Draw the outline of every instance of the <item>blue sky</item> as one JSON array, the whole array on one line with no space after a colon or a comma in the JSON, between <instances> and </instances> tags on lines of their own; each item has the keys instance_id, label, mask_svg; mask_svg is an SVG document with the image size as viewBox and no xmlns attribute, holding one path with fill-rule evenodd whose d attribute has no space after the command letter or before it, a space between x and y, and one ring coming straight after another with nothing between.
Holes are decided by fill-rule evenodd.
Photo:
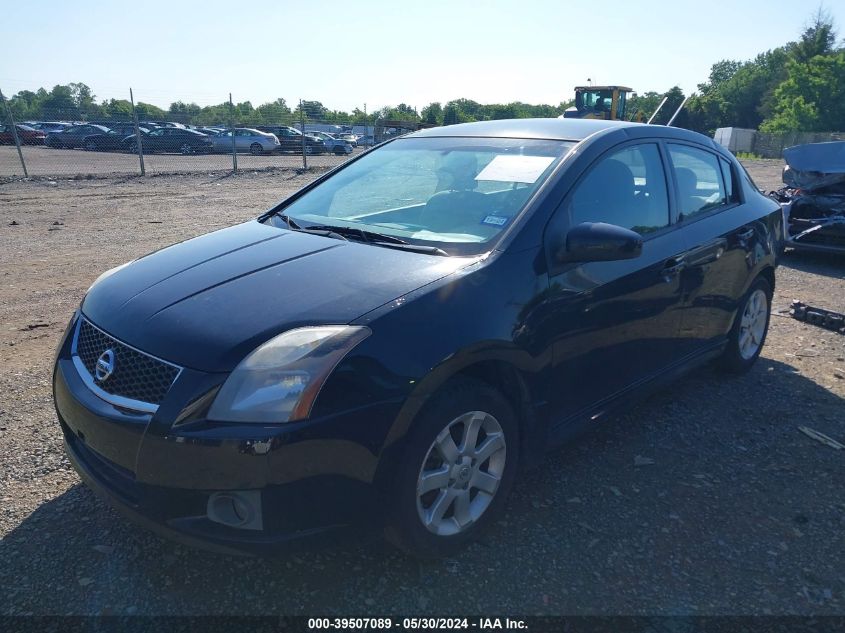
<instances>
[{"instance_id":1,"label":"blue sky","mask_svg":"<svg viewBox=\"0 0 845 633\"><path fill-rule=\"evenodd\" d=\"M791 0L686 2L682 0L578 2L535 0L414 0L277 2L160 1L128 2L81 0L74 2L14 3L4 8L0 61L0 87L5 94L79 80L91 86L97 98L126 98L132 85L136 99L165 107L178 98L204 105L223 102L231 91L236 102L250 100L255 106L282 96L292 105L301 98L318 100L331 109L376 108L403 102L420 109L430 102L465 97L484 103L517 101L556 104L572 97L572 88L591 78L596 82L628 85L638 91L665 91L677 83L688 93L707 78L711 64L725 58L743 60L797 38L818 5ZM845 35L845 2L824 5Z\"/></svg>"}]
</instances>

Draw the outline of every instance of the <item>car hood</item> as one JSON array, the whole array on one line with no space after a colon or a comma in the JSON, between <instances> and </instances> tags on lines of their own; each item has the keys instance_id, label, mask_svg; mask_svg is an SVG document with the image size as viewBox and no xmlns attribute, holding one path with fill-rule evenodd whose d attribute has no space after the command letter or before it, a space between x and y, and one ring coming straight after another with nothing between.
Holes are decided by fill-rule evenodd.
<instances>
[{"instance_id":1,"label":"car hood","mask_svg":"<svg viewBox=\"0 0 845 633\"><path fill-rule=\"evenodd\" d=\"M255 347L279 333L295 327L324 324L345 324L380 306L466 266L475 259L445 257L421 254L280 229L253 220L171 246L140 258L93 285L83 302L82 311L93 323L116 338L151 354L183 366L210 372L230 371Z\"/></svg>"}]
</instances>

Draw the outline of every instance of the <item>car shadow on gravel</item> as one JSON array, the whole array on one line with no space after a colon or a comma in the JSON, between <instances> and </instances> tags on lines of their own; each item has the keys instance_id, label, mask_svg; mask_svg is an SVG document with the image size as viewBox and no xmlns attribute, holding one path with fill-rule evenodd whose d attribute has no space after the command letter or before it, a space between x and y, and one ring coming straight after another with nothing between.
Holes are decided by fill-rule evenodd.
<instances>
[{"instance_id":1,"label":"car shadow on gravel","mask_svg":"<svg viewBox=\"0 0 845 633\"><path fill-rule=\"evenodd\" d=\"M845 253L823 253L789 249L784 253L779 262L780 266L818 275L839 279L845 279Z\"/></svg>"},{"instance_id":2,"label":"car shadow on gravel","mask_svg":"<svg viewBox=\"0 0 845 633\"><path fill-rule=\"evenodd\" d=\"M704 368L550 456L518 481L506 513L481 540L453 559L418 563L375 539L349 538L267 558L243 558L206 553L165 541L126 521L80 484L44 503L0 542L0 612L16 614L251 614L420 615L468 613L495 614L678 614L845 613L845 567L840 539L845 520L842 454L799 433L801 424L841 439L843 399L803 377L790 365L763 358L748 375L728 379Z\"/></svg>"}]
</instances>

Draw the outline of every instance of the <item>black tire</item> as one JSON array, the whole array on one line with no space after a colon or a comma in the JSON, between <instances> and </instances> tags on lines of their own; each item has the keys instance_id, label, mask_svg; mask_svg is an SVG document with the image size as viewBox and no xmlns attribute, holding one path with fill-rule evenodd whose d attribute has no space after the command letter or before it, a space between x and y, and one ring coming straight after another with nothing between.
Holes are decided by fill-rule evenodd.
<instances>
[{"instance_id":1,"label":"black tire","mask_svg":"<svg viewBox=\"0 0 845 633\"><path fill-rule=\"evenodd\" d=\"M451 382L433 396L414 421L403 457L397 469L385 534L388 541L411 555L421 558L437 558L453 554L478 537L481 532L492 523L503 509L517 472L519 452L519 431L517 418L509 402L495 389L483 382L462 377ZM434 507L436 500L426 509L422 503L428 494L437 496L447 492L443 488L434 489L418 498L418 481L424 468L437 453L433 443L444 430L468 412L479 412L491 416L500 427L504 440L503 467L497 487L492 495L485 509L464 528L455 534L443 535L435 533L423 523L422 514ZM473 477L476 468L490 471L494 459L488 458L471 467ZM468 496L474 493L476 500L481 492L465 479L463 488ZM480 448L492 437L479 431L476 447ZM450 500L446 505L446 514L452 513L452 521L457 523L455 507ZM444 462L433 467L450 469L450 465ZM455 481L450 487L460 485Z\"/></svg>"},{"instance_id":2,"label":"black tire","mask_svg":"<svg viewBox=\"0 0 845 633\"><path fill-rule=\"evenodd\" d=\"M84 144L84 149L88 151L97 151L99 148L96 143L96 142L88 140L86 140Z\"/></svg>"},{"instance_id":3,"label":"black tire","mask_svg":"<svg viewBox=\"0 0 845 633\"><path fill-rule=\"evenodd\" d=\"M335 146L333 151L335 155L339 155L340 156L346 155L345 149L341 146Z\"/></svg>"},{"instance_id":4,"label":"black tire","mask_svg":"<svg viewBox=\"0 0 845 633\"><path fill-rule=\"evenodd\" d=\"M725 373L740 374L749 371L756 361L760 354L764 345L769 326L771 305L773 293L771 285L766 278L759 276L751 285L741 301L731 330L728 336L728 343L722 355L716 362L717 367ZM743 319L747 310L751 308L750 303L756 300L760 300L764 295L766 303L763 307L765 318L762 336L758 339L752 338L756 346L749 355L747 348L743 353Z\"/></svg>"},{"instance_id":5,"label":"black tire","mask_svg":"<svg viewBox=\"0 0 845 633\"><path fill-rule=\"evenodd\" d=\"M183 143L180 147L180 153L183 155L189 155L194 153L195 152L195 148L188 143Z\"/></svg>"},{"instance_id":6,"label":"black tire","mask_svg":"<svg viewBox=\"0 0 845 633\"><path fill-rule=\"evenodd\" d=\"M253 143L250 147L250 153L255 156L262 155L264 151L263 150L262 146L258 143Z\"/></svg>"}]
</instances>

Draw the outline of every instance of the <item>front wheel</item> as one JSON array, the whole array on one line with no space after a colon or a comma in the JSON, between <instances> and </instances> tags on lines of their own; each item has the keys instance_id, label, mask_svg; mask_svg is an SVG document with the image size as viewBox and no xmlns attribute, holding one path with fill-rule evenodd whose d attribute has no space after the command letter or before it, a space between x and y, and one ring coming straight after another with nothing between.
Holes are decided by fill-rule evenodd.
<instances>
[{"instance_id":1,"label":"front wheel","mask_svg":"<svg viewBox=\"0 0 845 633\"><path fill-rule=\"evenodd\" d=\"M503 507L516 473L519 450L519 436L516 416L507 400L497 391L483 382L460 378L434 396L415 422L396 480L394 504L386 530L387 539L410 554L424 558L439 557L454 553L476 538L481 531L492 522Z\"/></svg>"},{"instance_id":2,"label":"front wheel","mask_svg":"<svg viewBox=\"0 0 845 633\"><path fill-rule=\"evenodd\" d=\"M263 149L261 145L257 143L253 143L250 147L250 153L255 156L263 154Z\"/></svg>"},{"instance_id":3,"label":"front wheel","mask_svg":"<svg viewBox=\"0 0 845 633\"><path fill-rule=\"evenodd\" d=\"M188 155L194 153L194 149L190 144L186 143L185 143L181 145L180 149L180 153L183 155Z\"/></svg>"},{"instance_id":4,"label":"front wheel","mask_svg":"<svg viewBox=\"0 0 845 633\"><path fill-rule=\"evenodd\" d=\"M753 283L743 298L736 316L735 321L728 337L728 343L722 355L718 360L718 364L721 369L730 373L743 373L748 371L756 361L760 354L766 338L770 319L770 308L773 292L770 284L764 277L758 277Z\"/></svg>"},{"instance_id":5,"label":"front wheel","mask_svg":"<svg viewBox=\"0 0 845 633\"><path fill-rule=\"evenodd\" d=\"M90 141L86 141L84 146L87 151L97 151L98 149L97 143L89 140Z\"/></svg>"}]
</instances>

